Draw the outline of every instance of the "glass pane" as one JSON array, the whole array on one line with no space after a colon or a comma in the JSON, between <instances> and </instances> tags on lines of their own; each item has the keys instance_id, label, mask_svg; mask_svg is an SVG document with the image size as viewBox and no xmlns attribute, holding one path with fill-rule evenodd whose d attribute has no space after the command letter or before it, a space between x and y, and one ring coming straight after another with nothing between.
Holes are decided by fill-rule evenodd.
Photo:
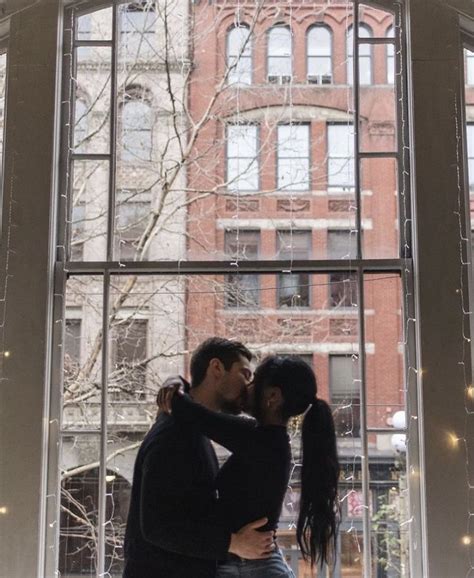
<instances>
[{"instance_id":1,"label":"glass pane","mask_svg":"<svg viewBox=\"0 0 474 578\"><path fill-rule=\"evenodd\" d=\"M146 2L140 5L136 3L126 3L119 6L120 47L122 52L121 56L132 63L139 61L145 61L159 57L159 39L158 35L161 22L158 14L152 2ZM169 11L167 5L164 10Z\"/></svg>"},{"instance_id":2,"label":"glass pane","mask_svg":"<svg viewBox=\"0 0 474 578\"><path fill-rule=\"evenodd\" d=\"M360 93L360 113L362 119L371 119L367 122L362 121L361 125L360 146L362 152L393 152L397 150L397 105L396 88L394 84L387 84L386 73L380 65L375 69L373 82L377 85L377 90L364 88ZM385 63L389 45L378 45L370 47L374 50L374 57L376 62Z\"/></svg>"},{"instance_id":3,"label":"glass pane","mask_svg":"<svg viewBox=\"0 0 474 578\"><path fill-rule=\"evenodd\" d=\"M410 514L408 497L406 451L403 435L394 436L382 434L374 434L369 437L369 450L379 456L379 462L370 464L371 511L372 534L371 538L373 555L377 573L382 576L395 576L406 577L410 576L409 563L409 544Z\"/></svg>"},{"instance_id":4,"label":"glass pane","mask_svg":"<svg viewBox=\"0 0 474 578\"><path fill-rule=\"evenodd\" d=\"M103 299L103 281L100 277L72 276L67 280L66 293L66 306L62 346L63 356L63 402L62 425L63 429L100 429L100 414L102 370L102 343L101 339Z\"/></svg>"},{"instance_id":5,"label":"glass pane","mask_svg":"<svg viewBox=\"0 0 474 578\"><path fill-rule=\"evenodd\" d=\"M126 525L130 501L130 496L133 478L133 472L137 451L144 433L143 429L139 428L140 435L138 440L133 439L133 434L119 427L109 429L109 434L107 448L107 467L106 482L107 486L106 503L106 518L105 535L106 539L105 566L106 575L112 578L119 578L123 575L124 563L124 541ZM127 423L130 424L132 420L128 416Z\"/></svg>"},{"instance_id":6,"label":"glass pane","mask_svg":"<svg viewBox=\"0 0 474 578\"><path fill-rule=\"evenodd\" d=\"M90 47L85 51L81 48L76 49L77 67L76 76L74 80L76 95L74 132L73 145L76 153L100 154L108 153L110 148L110 84L111 49L106 47Z\"/></svg>"},{"instance_id":7,"label":"glass pane","mask_svg":"<svg viewBox=\"0 0 474 578\"><path fill-rule=\"evenodd\" d=\"M406 386L405 381L404 354L404 340L402 331L403 309L404 305L401 279L398 275L386 273L375 275L366 275L364 279L365 301L365 308L372 313L365 316L366 346L366 361L368 420L368 427L384 428L389 427L400 427L399 420L404 417L405 407Z\"/></svg>"},{"instance_id":8,"label":"glass pane","mask_svg":"<svg viewBox=\"0 0 474 578\"><path fill-rule=\"evenodd\" d=\"M64 578L75 578L79 576L95 577L97 571L97 551L98 545L97 538L99 494L99 471L100 437L93 435L63 436L61 446L60 469L61 493L59 537L59 568L60 576Z\"/></svg>"},{"instance_id":9,"label":"glass pane","mask_svg":"<svg viewBox=\"0 0 474 578\"><path fill-rule=\"evenodd\" d=\"M375 159L361 159L361 166L362 231L363 257L367 259L374 258L398 258L400 254L400 228L398 224L399 210L398 180L397 161L392 158L377 158ZM401 223L402 233L406 232L406 223Z\"/></svg>"},{"instance_id":10,"label":"glass pane","mask_svg":"<svg viewBox=\"0 0 474 578\"><path fill-rule=\"evenodd\" d=\"M106 258L107 229L109 186L109 165L108 161L74 161L71 175L72 195L70 211L69 235L70 243L70 260L85 261L100 261Z\"/></svg>"},{"instance_id":11,"label":"glass pane","mask_svg":"<svg viewBox=\"0 0 474 578\"><path fill-rule=\"evenodd\" d=\"M93 41L102 41L111 40L112 36L112 8L110 7L88 13L79 16L78 14L76 28L77 36L77 40L84 41L92 40Z\"/></svg>"}]
</instances>

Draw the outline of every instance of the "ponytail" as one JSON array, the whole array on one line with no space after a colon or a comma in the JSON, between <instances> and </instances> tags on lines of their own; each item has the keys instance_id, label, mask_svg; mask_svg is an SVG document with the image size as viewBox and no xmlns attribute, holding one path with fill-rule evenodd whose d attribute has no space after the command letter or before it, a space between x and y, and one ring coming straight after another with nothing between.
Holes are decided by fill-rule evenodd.
<instances>
[{"instance_id":1,"label":"ponytail","mask_svg":"<svg viewBox=\"0 0 474 578\"><path fill-rule=\"evenodd\" d=\"M312 566L317 562L330 564L335 558L337 537L340 514L338 502L338 482L340 470L337 453L335 429L331 409L325 401L316 399L304 417L302 428L302 468L300 510L297 525L297 540L305 560L310 560Z\"/></svg>"}]
</instances>

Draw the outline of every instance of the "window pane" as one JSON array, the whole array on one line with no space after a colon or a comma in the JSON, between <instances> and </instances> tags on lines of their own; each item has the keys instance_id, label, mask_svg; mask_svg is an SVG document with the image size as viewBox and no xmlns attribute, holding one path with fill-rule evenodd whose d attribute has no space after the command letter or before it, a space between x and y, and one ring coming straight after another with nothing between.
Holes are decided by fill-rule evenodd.
<instances>
[{"instance_id":1,"label":"window pane","mask_svg":"<svg viewBox=\"0 0 474 578\"><path fill-rule=\"evenodd\" d=\"M310 163L309 152L309 125L280 125L278 128L278 185L280 189L289 190L305 190L309 189L309 167Z\"/></svg>"},{"instance_id":2,"label":"window pane","mask_svg":"<svg viewBox=\"0 0 474 578\"><path fill-rule=\"evenodd\" d=\"M102 345L97 338L102 326L103 296L103 284L101 278L91 277L72 276L68 279L66 287L65 306L66 315L61 350L63 361L63 380L61 425L63 429L68 430L90 429L95 430L100 428L100 407L102 395L101 381L102 375Z\"/></svg>"},{"instance_id":3,"label":"window pane","mask_svg":"<svg viewBox=\"0 0 474 578\"><path fill-rule=\"evenodd\" d=\"M257 127L249 125L231 125L227 127L227 169L228 189L235 191L251 191L258 190L259 182L257 140Z\"/></svg>"},{"instance_id":4,"label":"window pane","mask_svg":"<svg viewBox=\"0 0 474 578\"><path fill-rule=\"evenodd\" d=\"M109 163L105 161L82 161L75 161L72 167L72 195L69 222L70 260L102 261L106 256L107 217L109 189Z\"/></svg>"},{"instance_id":5,"label":"window pane","mask_svg":"<svg viewBox=\"0 0 474 578\"><path fill-rule=\"evenodd\" d=\"M120 261L135 260L140 260L146 257L147 248L145 235L150 219L150 203L146 201L146 196L136 191L123 191L117 196L116 215L115 247L116 253L115 258Z\"/></svg>"},{"instance_id":6,"label":"window pane","mask_svg":"<svg viewBox=\"0 0 474 578\"><path fill-rule=\"evenodd\" d=\"M146 161L151 160L153 147L152 134L153 120L152 109L148 103L133 100L129 100L124 103L122 114L122 129L123 145L122 160L132 162Z\"/></svg>"},{"instance_id":7,"label":"window pane","mask_svg":"<svg viewBox=\"0 0 474 578\"><path fill-rule=\"evenodd\" d=\"M74 81L76 95L75 112L75 120L73 142L76 147L75 153L83 152L99 154L108 153L110 149L110 116L104 113L110 110L110 82L111 50L107 47L93 47L85 52L80 48L76 49L77 72Z\"/></svg>"},{"instance_id":8,"label":"window pane","mask_svg":"<svg viewBox=\"0 0 474 578\"><path fill-rule=\"evenodd\" d=\"M303 273L295 273L287 272L278 276L278 307L308 307L310 303L310 275ZM311 255L311 246L312 238L311 231L277 231L277 258L283 260L289 260L308 259Z\"/></svg>"},{"instance_id":9,"label":"window pane","mask_svg":"<svg viewBox=\"0 0 474 578\"><path fill-rule=\"evenodd\" d=\"M99 477L97 464L99 460L100 450L100 437L95 435L82 435L78 436L64 436L61 446L60 469L61 499L60 508L59 537L59 570L62 576L72 577L81 576L92 578L96 576L97 554L98 545L97 538L99 487Z\"/></svg>"},{"instance_id":10,"label":"window pane","mask_svg":"<svg viewBox=\"0 0 474 578\"><path fill-rule=\"evenodd\" d=\"M358 377L358 360L352 356L348 355L329 355L329 368L331 400L333 404L338 404L335 414L336 430L339 436L351 435L357 437L360 435L360 383Z\"/></svg>"},{"instance_id":11,"label":"window pane","mask_svg":"<svg viewBox=\"0 0 474 578\"><path fill-rule=\"evenodd\" d=\"M371 45L359 43L359 81L361 85L368 85L372 84L372 47ZM351 26L347 33L346 45L347 59L347 76L348 84L353 84L353 55L354 49L353 30ZM366 26L360 23L359 28L359 38L370 38L372 35L370 29Z\"/></svg>"},{"instance_id":12,"label":"window pane","mask_svg":"<svg viewBox=\"0 0 474 578\"><path fill-rule=\"evenodd\" d=\"M251 84L252 63L251 56L252 48L249 28L241 26L232 29L228 35L228 61L227 65L230 69L229 78L229 83L240 83Z\"/></svg>"},{"instance_id":13,"label":"window pane","mask_svg":"<svg viewBox=\"0 0 474 578\"><path fill-rule=\"evenodd\" d=\"M225 280L226 286L226 307L252 308L258 306L259 302L259 275L236 275L227 275ZM259 255L260 231L225 231L225 247L226 257L235 260L237 265L239 260L257 260Z\"/></svg>"},{"instance_id":14,"label":"window pane","mask_svg":"<svg viewBox=\"0 0 474 578\"><path fill-rule=\"evenodd\" d=\"M292 39L291 32L287 27L278 26L271 29L268 36L268 76L270 82L290 82L292 74Z\"/></svg>"},{"instance_id":15,"label":"window pane","mask_svg":"<svg viewBox=\"0 0 474 578\"><path fill-rule=\"evenodd\" d=\"M153 3L149 2L139 6L136 4L122 4L120 7L120 44L121 58L133 62L151 59L158 56L158 41L157 37L158 17L155 11Z\"/></svg>"},{"instance_id":16,"label":"window pane","mask_svg":"<svg viewBox=\"0 0 474 578\"><path fill-rule=\"evenodd\" d=\"M327 162L328 170L328 186L330 190L352 190L354 186L354 137L352 125L344 124L331 124L327 126L328 149L328 158Z\"/></svg>"}]
</instances>

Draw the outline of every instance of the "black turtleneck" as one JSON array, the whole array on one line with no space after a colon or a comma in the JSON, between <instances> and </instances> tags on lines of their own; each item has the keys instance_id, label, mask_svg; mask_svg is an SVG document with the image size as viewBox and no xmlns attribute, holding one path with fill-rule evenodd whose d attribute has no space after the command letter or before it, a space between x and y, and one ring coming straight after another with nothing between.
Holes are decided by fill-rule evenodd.
<instances>
[{"instance_id":1,"label":"black turtleneck","mask_svg":"<svg viewBox=\"0 0 474 578\"><path fill-rule=\"evenodd\" d=\"M216 480L218 495L217 511L222 523L233 533L246 524L263 517L268 517L268 524L261 530L273 530L277 528L283 501L288 486L291 464L291 453L289 437L284 426L272 425L259 425L252 419L232 416L214 412L194 402L186 395L175 395L172 402L172 414L178 423L187 424L233 453L219 471Z\"/></svg>"}]
</instances>

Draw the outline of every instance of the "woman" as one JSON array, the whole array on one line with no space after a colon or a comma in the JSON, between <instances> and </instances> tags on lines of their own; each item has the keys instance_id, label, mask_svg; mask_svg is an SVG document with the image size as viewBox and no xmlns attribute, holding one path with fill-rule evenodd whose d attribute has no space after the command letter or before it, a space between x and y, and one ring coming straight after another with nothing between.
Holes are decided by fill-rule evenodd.
<instances>
[{"instance_id":1,"label":"woman","mask_svg":"<svg viewBox=\"0 0 474 578\"><path fill-rule=\"evenodd\" d=\"M302 458L300 507L297 525L297 539L303 555L312 564L330 562L334 556L339 513L337 499L339 471L334 424L331 411L327 403L316 398L317 388L315 375L309 365L297 358L286 356L268 356L258 367L248 394L249 411L257 421L213 412L194 402L186 395L178 395L177 387L164 387L158 394L157 402L163 410L173 414L176 420L193 424L201 432L233 453L220 469L216 482L218 494L218 515L229 524L230 530L234 531L254 520L266 517L269 521L263 530L276 530L289 480L291 465L291 450L287 427L290 418L305 413L302 428ZM218 565L217 578L243 577L262 578L281 578L294 576L284 560L280 551L276 548L271 557L263 560L244 560L232 555Z\"/></svg>"}]
</instances>

